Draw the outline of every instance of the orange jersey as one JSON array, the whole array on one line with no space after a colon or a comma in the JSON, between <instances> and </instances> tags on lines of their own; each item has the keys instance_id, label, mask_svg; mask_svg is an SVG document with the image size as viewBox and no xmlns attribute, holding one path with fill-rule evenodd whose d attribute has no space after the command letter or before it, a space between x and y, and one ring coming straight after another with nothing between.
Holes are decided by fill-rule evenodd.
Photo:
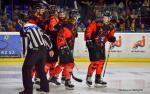
<instances>
[{"instance_id":1,"label":"orange jersey","mask_svg":"<svg viewBox=\"0 0 150 94\"><path fill-rule=\"evenodd\" d=\"M85 40L91 39L92 40L97 38L98 37L105 37L105 41L106 41L113 36L114 36L115 29L114 28L112 24L110 23L106 25L105 24L100 22L92 21L87 28L85 32Z\"/></svg>"},{"instance_id":2,"label":"orange jersey","mask_svg":"<svg viewBox=\"0 0 150 94\"><path fill-rule=\"evenodd\" d=\"M67 27L64 27L58 32L57 37L57 47L59 48L65 46L66 46L67 41L65 40L67 39L71 39L73 36L71 32Z\"/></svg>"},{"instance_id":3,"label":"orange jersey","mask_svg":"<svg viewBox=\"0 0 150 94\"><path fill-rule=\"evenodd\" d=\"M77 32L75 32L75 28L74 24L70 23L67 23L67 25L66 23L58 33L57 38L57 42L58 48L62 46L69 46L71 50L74 48L74 44L75 38L77 34Z\"/></svg>"}]
</instances>

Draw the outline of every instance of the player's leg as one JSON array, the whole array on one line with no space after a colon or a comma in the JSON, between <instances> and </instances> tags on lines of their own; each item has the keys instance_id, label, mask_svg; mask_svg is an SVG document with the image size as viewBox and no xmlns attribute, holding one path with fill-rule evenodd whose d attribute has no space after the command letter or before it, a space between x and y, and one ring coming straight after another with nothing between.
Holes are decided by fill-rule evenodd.
<instances>
[{"instance_id":1,"label":"player's leg","mask_svg":"<svg viewBox=\"0 0 150 94\"><path fill-rule=\"evenodd\" d=\"M74 67L74 63L68 63L63 65L66 65L64 66L64 70L65 82L65 88L70 90L74 89L74 85L71 83L71 79L72 71Z\"/></svg>"}]
</instances>

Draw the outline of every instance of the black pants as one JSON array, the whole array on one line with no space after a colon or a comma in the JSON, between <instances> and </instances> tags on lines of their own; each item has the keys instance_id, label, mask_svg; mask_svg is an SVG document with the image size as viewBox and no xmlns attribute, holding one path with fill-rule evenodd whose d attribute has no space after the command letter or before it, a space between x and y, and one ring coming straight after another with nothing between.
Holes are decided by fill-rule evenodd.
<instances>
[{"instance_id":1,"label":"black pants","mask_svg":"<svg viewBox=\"0 0 150 94\"><path fill-rule=\"evenodd\" d=\"M66 48L62 48L64 49L60 49L58 50L59 56L59 63L64 64L73 63L74 61L73 54L70 49Z\"/></svg>"},{"instance_id":2,"label":"black pants","mask_svg":"<svg viewBox=\"0 0 150 94\"><path fill-rule=\"evenodd\" d=\"M100 47L96 46L92 46L94 47L88 48L90 61L96 61L101 60L105 60L106 56L105 58L105 46Z\"/></svg>"},{"instance_id":3,"label":"black pants","mask_svg":"<svg viewBox=\"0 0 150 94\"><path fill-rule=\"evenodd\" d=\"M38 72L38 75L40 79L40 88L44 90L48 90L47 91L49 90L49 85L46 77L46 73L44 71L44 63L46 59L46 48L43 46L40 47L34 50L29 49L27 52L27 55L24 62L22 69L23 83L25 93L26 91L29 94L33 94L33 90L32 77L32 69L35 64L36 71Z\"/></svg>"}]
</instances>

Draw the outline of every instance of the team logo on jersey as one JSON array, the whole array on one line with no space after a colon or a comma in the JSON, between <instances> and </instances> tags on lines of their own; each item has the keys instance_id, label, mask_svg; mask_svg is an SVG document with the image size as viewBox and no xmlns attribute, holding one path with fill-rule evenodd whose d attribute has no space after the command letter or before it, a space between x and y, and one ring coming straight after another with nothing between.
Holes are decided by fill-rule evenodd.
<instances>
[{"instance_id":1,"label":"team logo on jersey","mask_svg":"<svg viewBox=\"0 0 150 94\"><path fill-rule=\"evenodd\" d=\"M113 49L115 47L121 47L122 45L122 40L120 35L119 38L113 43L111 43L111 48Z\"/></svg>"},{"instance_id":2,"label":"team logo on jersey","mask_svg":"<svg viewBox=\"0 0 150 94\"><path fill-rule=\"evenodd\" d=\"M142 38L134 43L133 48L136 49L139 47L144 47L145 45L145 36L142 36Z\"/></svg>"}]
</instances>

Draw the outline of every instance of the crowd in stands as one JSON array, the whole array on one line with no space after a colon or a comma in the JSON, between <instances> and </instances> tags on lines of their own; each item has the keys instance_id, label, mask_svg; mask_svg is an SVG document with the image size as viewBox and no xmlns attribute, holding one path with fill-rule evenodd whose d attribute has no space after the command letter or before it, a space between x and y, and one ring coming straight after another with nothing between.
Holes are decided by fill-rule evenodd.
<instances>
[{"instance_id":1,"label":"crowd in stands","mask_svg":"<svg viewBox=\"0 0 150 94\"><path fill-rule=\"evenodd\" d=\"M150 32L150 0L145 0L142 2L139 1L141 0L137 0L139 2L126 2L129 1L133 1L131 0L121 0L118 3L119 0L76 0L77 2L80 15L80 19L78 21L78 26L77 28L79 32L84 32L85 29L89 22L90 23L94 18L94 14L92 9L96 6L97 8L101 13L101 15L102 15L104 11L110 11L112 15L111 18L117 30L117 32ZM18 12L23 11L14 8L13 12L13 16L7 15L7 13L3 11L0 12L0 32L11 32L20 31L19 26L17 22L18 18ZM60 7L61 8L68 8L73 9L74 3L71 4L71 2L76 1L74 0L71 0L69 4L66 4L70 1L68 0L49 0L50 5L51 4L54 4ZM28 7L28 11L32 10L32 9L29 5ZM135 1L137 1L136 0L132 0ZM111 3L110 1L111 1L113 2Z\"/></svg>"}]
</instances>

